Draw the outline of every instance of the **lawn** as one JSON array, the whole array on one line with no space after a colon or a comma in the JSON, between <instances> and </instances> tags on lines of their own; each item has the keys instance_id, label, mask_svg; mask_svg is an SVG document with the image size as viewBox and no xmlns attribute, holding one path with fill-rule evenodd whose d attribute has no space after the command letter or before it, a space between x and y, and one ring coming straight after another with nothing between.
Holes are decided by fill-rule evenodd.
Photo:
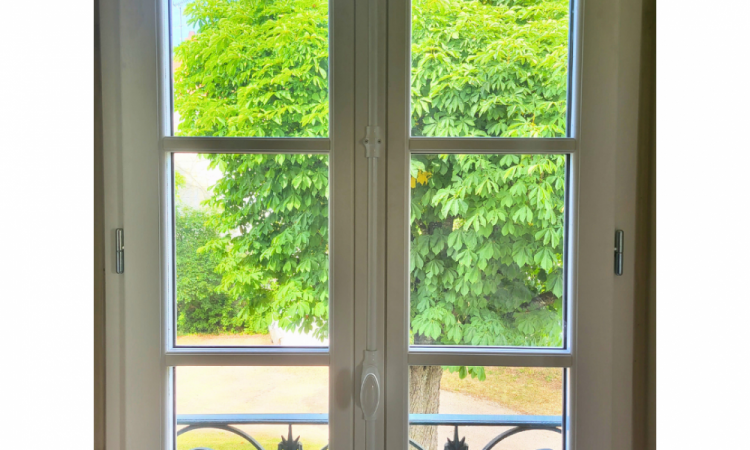
<instances>
[{"instance_id":1,"label":"lawn","mask_svg":"<svg viewBox=\"0 0 750 450\"><path fill-rule=\"evenodd\" d=\"M229 432L220 430L195 430L182 435L177 438L177 450L189 450L202 447L209 448L213 450L253 450L254 446L242 438ZM277 448L281 439L281 435L273 435L269 433L257 432L250 430L244 429L267 450L272 450ZM328 443L323 440L306 439L304 432L298 434L301 435L300 441L306 450L318 450L324 447ZM295 431L294 438L298 436Z\"/></svg>"},{"instance_id":2,"label":"lawn","mask_svg":"<svg viewBox=\"0 0 750 450\"><path fill-rule=\"evenodd\" d=\"M480 381L469 376L462 380L457 373L444 372L441 382L441 390L459 393L475 398L500 404L511 409L523 414L538 415L562 415L562 393L563 373L562 369L550 368L488 367L486 371L486 380Z\"/></svg>"}]
</instances>

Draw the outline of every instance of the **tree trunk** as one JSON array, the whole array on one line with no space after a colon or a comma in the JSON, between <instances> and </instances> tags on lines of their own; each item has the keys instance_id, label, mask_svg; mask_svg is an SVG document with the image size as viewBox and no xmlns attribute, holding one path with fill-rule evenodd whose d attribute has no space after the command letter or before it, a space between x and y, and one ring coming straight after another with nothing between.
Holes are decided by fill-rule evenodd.
<instances>
[{"instance_id":1,"label":"tree trunk","mask_svg":"<svg viewBox=\"0 0 750 450\"><path fill-rule=\"evenodd\" d=\"M440 384L443 371L442 366L410 366L409 395L409 409L410 413L424 414L437 414L439 411L439 398ZM412 426L410 429L410 438L426 450L437 450L438 446L437 437L437 426Z\"/></svg>"}]
</instances>

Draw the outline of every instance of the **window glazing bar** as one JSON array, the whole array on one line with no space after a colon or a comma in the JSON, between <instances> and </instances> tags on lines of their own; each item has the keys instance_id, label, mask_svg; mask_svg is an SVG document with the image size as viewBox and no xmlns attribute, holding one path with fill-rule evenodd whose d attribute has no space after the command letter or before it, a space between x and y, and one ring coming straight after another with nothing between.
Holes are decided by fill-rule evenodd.
<instances>
[{"instance_id":1,"label":"window glazing bar","mask_svg":"<svg viewBox=\"0 0 750 450\"><path fill-rule=\"evenodd\" d=\"M206 137L163 137L162 142L163 150L167 152L188 152L193 153L197 152L216 153L328 153L331 147L330 138L272 138Z\"/></svg>"},{"instance_id":2,"label":"window glazing bar","mask_svg":"<svg viewBox=\"0 0 750 450\"><path fill-rule=\"evenodd\" d=\"M577 149L576 139L570 138L410 138L409 143L409 149L411 153L519 153L531 154L550 153L556 154L567 153L575 153Z\"/></svg>"},{"instance_id":3,"label":"window glazing bar","mask_svg":"<svg viewBox=\"0 0 750 450\"><path fill-rule=\"evenodd\" d=\"M469 351L465 349L457 349L453 351L441 349L441 351L410 351L407 356L409 365L429 366L433 365L452 366L496 366L519 367L571 367L573 363L573 355L564 351L560 352L542 351L537 352L531 351L506 351L502 353L495 351Z\"/></svg>"},{"instance_id":4,"label":"window glazing bar","mask_svg":"<svg viewBox=\"0 0 750 450\"><path fill-rule=\"evenodd\" d=\"M295 348L288 351L280 351L276 349L268 349L270 351L261 351L266 349L253 349L253 352L240 352L233 349L226 349L208 348L204 350L189 349L191 351L171 351L166 353L165 360L167 366L329 366L329 355L327 351L311 351Z\"/></svg>"}]
</instances>

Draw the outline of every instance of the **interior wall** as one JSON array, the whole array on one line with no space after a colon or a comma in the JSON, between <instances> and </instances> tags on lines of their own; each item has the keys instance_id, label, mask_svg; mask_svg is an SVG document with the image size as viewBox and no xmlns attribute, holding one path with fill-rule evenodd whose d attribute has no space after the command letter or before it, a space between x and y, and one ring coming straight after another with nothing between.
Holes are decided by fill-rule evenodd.
<instances>
[{"instance_id":1,"label":"interior wall","mask_svg":"<svg viewBox=\"0 0 750 450\"><path fill-rule=\"evenodd\" d=\"M656 306L656 145L656 0L644 0L643 6L641 50L641 69L638 138L638 186L636 219L637 235L645 237L637 242L635 284L633 388L633 448L651 450L656 448Z\"/></svg>"},{"instance_id":2,"label":"interior wall","mask_svg":"<svg viewBox=\"0 0 750 450\"><path fill-rule=\"evenodd\" d=\"M656 450L656 369L656 341L657 337L656 326L656 271L657 231L656 192L657 188L656 175L657 166L656 149L656 16L656 0L648 0L647 18L649 34L647 58L651 61L650 70L647 74L648 82L648 101L646 105L650 112L644 119L648 121L648 145L644 146L648 152L648 159L649 163L648 174L649 185L648 192L649 199L648 206L649 212L647 225L649 230L648 272L649 276L647 284L648 288L647 328L648 332L647 339L648 358L646 370L647 397L646 412L646 449Z\"/></svg>"},{"instance_id":3,"label":"interior wall","mask_svg":"<svg viewBox=\"0 0 750 450\"><path fill-rule=\"evenodd\" d=\"M615 229L624 231L623 267L621 275L616 276L612 266L613 288L613 311L611 324L613 336L612 350L613 358L613 419L611 445L611 450L626 450L641 449L633 442L633 430L638 419L634 414L632 398L637 395L633 378L635 360L639 357L635 348L635 316L636 282L638 243L649 237L637 226L639 155L638 133L641 109L640 99L642 71L642 14L645 0L618 0L618 47L616 51L618 61L617 84L617 119L618 123L615 144L617 148L614 173L615 181L615 222L611 234L610 246L614 244Z\"/></svg>"},{"instance_id":4,"label":"interior wall","mask_svg":"<svg viewBox=\"0 0 750 450\"><path fill-rule=\"evenodd\" d=\"M94 256L94 388L94 449L99 450L105 449L105 410L104 406L105 392L105 349L104 326L105 322L104 309L104 234L103 159L101 78L100 41L99 0L94 0L94 135Z\"/></svg>"}]
</instances>

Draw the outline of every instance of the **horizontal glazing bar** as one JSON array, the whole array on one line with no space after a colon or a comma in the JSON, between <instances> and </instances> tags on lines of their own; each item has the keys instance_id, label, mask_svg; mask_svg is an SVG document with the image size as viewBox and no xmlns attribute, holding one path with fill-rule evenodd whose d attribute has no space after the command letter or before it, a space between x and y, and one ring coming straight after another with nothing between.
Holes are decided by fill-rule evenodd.
<instances>
[{"instance_id":1,"label":"horizontal glazing bar","mask_svg":"<svg viewBox=\"0 0 750 450\"><path fill-rule=\"evenodd\" d=\"M503 348L494 351L486 348L479 349L459 348L448 348L444 347L436 348L412 347L408 354L408 364L423 366L435 365L452 366L494 366L517 367L571 367L573 363L572 355L563 351L554 352L550 351L519 350Z\"/></svg>"},{"instance_id":2,"label":"horizontal glazing bar","mask_svg":"<svg viewBox=\"0 0 750 450\"><path fill-rule=\"evenodd\" d=\"M577 146L576 140L572 138L409 138L409 150L413 153L514 153L534 154L551 153L575 153Z\"/></svg>"},{"instance_id":3,"label":"horizontal glazing bar","mask_svg":"<svg viewBox=\"0 0 750 450\"><path fill-rule=\"evenodd\" d=\"M329 365L329 356L328 349L311 349L289 348L282 349L274 348L255 348L244 351L234 348L227 349L217 348L209 348L205 349L175 350L165 353L165 361L167 366L325 366Z\"/></svg>"},{"instance_id":4,"label":"horizontal glazing bar","mask_svg":"<svg viewBox=\"0 0 750 450\"><path fill-rule=\"evenodd\" d=\"M330 139L326 138L268 138L186 137L164 137L162 141L163 150L169 152L233 153L326 153L330 151Z\"/></svg>"}]
</instances>

